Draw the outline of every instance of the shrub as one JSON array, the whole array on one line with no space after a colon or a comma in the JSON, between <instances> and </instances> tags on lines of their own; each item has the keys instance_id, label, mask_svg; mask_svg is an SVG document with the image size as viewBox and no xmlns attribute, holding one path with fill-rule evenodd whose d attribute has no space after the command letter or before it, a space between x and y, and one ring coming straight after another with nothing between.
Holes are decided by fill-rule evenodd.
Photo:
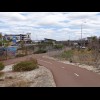
<instances>
[{"instance_id":1,"label":"shrub","mask_svg":"<svg viewBox=\"0 0 100 100\"><path fill-rule=\"evenodd\" d=\"M45 53L48 51L44 50L40 50L42 49L39 50L34 52L34 54Z\"/></svg>"},{"instance_id":2,"label":"shrub","mask_svg":"<svg viewBox=\"0 0 100 100\"><path fill-rule=\"evenodd\" d=\"M67 50L69 51L66 51L62 53L62 57L67 59L70 60L73 56L73 51L71 50Z\"/></svg>"},{"instance_id":3,"label":"shrub","mask_svg":"<svg viewBox=\"0 0 100 100\"><path fill-rule=\"evenodd\" d=\"M25 56L25 54L17 54L16 57L21 57Z\"/></svg>"},{"instance_id":4,"label":"shrub","mask_svg":"<svg viewBox=\"0 0 100 100\"><path fill-rule=\"evenodd\" d=\"M0 70L3 70L5 66L4 65L1 61L0 63Z\"/></svg>"},{"instance_id":5,"label":"shrub","mask_svg":"<svg viewBox=\"0 0 100 100\"><path fill-rule=\"evenodd\" d=\"M88 51L91 51L91 48L88 48Z\"/></svg>"},{"instance_id":6,"label":"shrub","mask_svg":"<svg viewBox=\"0 0 100 100\"><path fill-rule=\"evenodd\" d=\"M62 49L64 46L60 44L56 45L55 44L54 49Z\"/></svg>"},{"instance_id":7,"label":"shrub","mask_svg":"<svg viewBox=\"0 0 100 100\"><path fill-rule=\"evenodd\" d=\"M12 67L13 71L30 71L35 69L38 68L38 65L35 60L30 60L32 61L23 61L17 64Z\"/></svg>"}]
</instances>

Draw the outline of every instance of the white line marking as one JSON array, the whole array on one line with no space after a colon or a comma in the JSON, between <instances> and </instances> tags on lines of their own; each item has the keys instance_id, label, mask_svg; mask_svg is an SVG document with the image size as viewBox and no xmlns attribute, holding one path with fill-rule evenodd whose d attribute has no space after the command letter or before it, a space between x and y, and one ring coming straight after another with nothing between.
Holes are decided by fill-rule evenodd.
<instances>
[{"instance_id":1,"label":"white line marking","mask_svg":"<svg viewBox=\"0 0 100 100\"><path fill-rule=\"evenodd\" d=\"M80 76L78 74L74 73L76 76Z\"/></svg>"},{"instance_id":2,"label":"white line marking","mask_svg":"<svg viewBox=\"0 0 100 100\"><path fill-rule=\"evenodd\" d=\"M46 61L38 59L38 60L51 64L53 63Z\"/></svg>"},{"instance_id":3,"label":"white line marking","mask_svg":"<svg viewBox=\"0 0 100 100\"><path fill-rule=\"evenodd\" d=\"M66 67L61 67L64 68Z\"/></svg>"}]
</instances>

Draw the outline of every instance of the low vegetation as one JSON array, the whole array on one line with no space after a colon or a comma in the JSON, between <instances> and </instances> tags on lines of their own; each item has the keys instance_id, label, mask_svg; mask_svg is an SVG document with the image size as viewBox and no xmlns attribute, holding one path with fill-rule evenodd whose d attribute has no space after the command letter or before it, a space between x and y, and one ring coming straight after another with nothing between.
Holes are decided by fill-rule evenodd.
<instances>
[{"instance_id":1,"label":"low vegetation","mask_svg":"<svg viewBox=\"0 0 100 100\"><path fill-rule=\"evenodd\" d=\"M73 50L67 50L69 51L64 51L61 55L62 58L66 58L65 59L70 61L72 59L73 55Z\"/></svg>"},{"instance_id":2,"label":"low vegetation","mask_svg":"<svg viewBox=\"0 0 100 100\"><path fill-rule=\"evenodd\" d=\"M17 54L16 57L21 57L25 56L25 54Z\"/></svg>"},{"instance_id":3,"label":"low vegetation","mask_svg":"<svg viewBox=\"0 0 100 100\"><path fill-rule=\"evenodd\" d=\"M1 61L0 63L0 71L4 69L5 66L4 65Z\"/></svg>"},{"instance_id":4,"label":"low vegetation","mask_svg":"<svg viewBox=\"0 0 100 100\"><path fill-rule=\"evenodd\" d=\"M97 53L93 50L89 49L79 49L81 50L76 49L72 50L74 49L65 51L61 54L55 55L54 57L61 59L67 60L71 62L84 64L98 66L96 65L100 65L100 53L95 54Z\"/></svg>"},{"instance_id":5,"label":"low vegetation","mask_svg":"<svg viewBox=\"0 0 100 100\"><path fill-rule=\"evenodd\" d=\"M35 69L39 67L38 66L37 60L33 59L29 60L31 61L22 61L19 63L18 63L12 67L12 70L15 71L30 71Z\"/></svg>"},{"instance_id":6,"label":"low vegetation","mask_svg":"<svg viewBox=\"0 0 100 100\"><path fill-rule=\"evenodd\" d=\"M34 54L46 53L48 51L44 50L41 49L36 51L35 50Z\"/></svg>"},{"instance_id":7,"label":"low vegetation","mask_svg":"<svg viewBox=\"0 0 100 100\"><path fill-rule=\"evenodd\" d=\"M60 44L58 44L54 46L54 49L62 49L64 46Z\"/></svg>"}]
</instances>

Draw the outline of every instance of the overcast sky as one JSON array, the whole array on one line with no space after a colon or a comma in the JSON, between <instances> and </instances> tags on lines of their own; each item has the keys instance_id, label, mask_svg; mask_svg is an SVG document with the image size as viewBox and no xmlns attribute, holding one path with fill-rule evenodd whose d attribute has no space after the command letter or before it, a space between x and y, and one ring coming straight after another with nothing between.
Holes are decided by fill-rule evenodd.
<instances>
[{"instance_id":1,"label":"overcast sky","mask_svg":"<svg viewBox=\"0 0 100 100\"><path fill-rule=\"evenodd\" d=\"M66 40L70 39L73 40L80 39L81 35L81 25L82 23L82 28L83 38L85 37L92 36L97 35L95 36L100 36L100 12L0 12L0 32L2 32L4 34L20 34L31 33L31 36L32 40L40 40L46 38L54 39L59 40Z\"/></svg>"}]
</instances>

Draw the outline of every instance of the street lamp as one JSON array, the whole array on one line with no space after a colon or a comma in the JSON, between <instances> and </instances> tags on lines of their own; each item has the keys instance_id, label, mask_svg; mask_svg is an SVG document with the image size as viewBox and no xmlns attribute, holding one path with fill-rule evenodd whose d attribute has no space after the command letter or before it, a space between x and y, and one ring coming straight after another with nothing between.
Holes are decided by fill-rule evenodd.
<instances>
[{"instance_id":1,"label":"street lamp","mask_svg":"<svg viewBox=\"0 0 100 100\"><path fill-rule=\"evenodd\" d=\"M83 23L87 23L85 22L84 21L81 25L81 49L82 47L82 29Z\"/></svg>"}]
</instances>

